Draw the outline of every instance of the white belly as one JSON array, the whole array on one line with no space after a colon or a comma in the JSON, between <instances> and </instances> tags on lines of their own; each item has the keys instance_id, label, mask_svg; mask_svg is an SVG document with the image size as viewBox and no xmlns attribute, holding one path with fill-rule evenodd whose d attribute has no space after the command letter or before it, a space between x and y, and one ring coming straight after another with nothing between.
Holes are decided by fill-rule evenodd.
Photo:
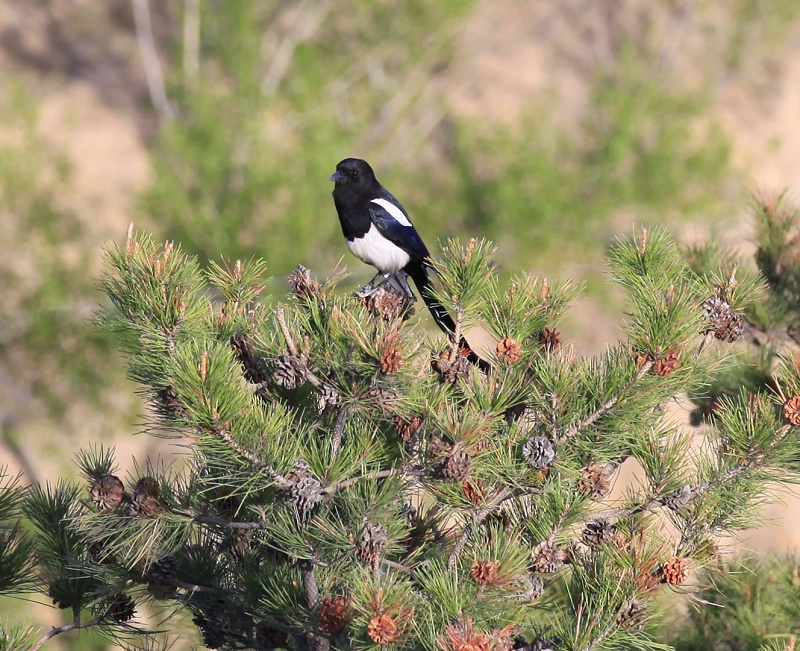
<instances>
[{"instance_id":1,"label":"white belly","mask_svg":"<svg viewBox=\"0 0 800 651\"><path fill-rule=\"evenodd\" d=\"M369 231L362 237L347 242L348 249L362 261L373 266L379 271L389 273L395 273L407 265L411 257L407 253L381 235L373 224Z\"/></svg>"}]
</instances>

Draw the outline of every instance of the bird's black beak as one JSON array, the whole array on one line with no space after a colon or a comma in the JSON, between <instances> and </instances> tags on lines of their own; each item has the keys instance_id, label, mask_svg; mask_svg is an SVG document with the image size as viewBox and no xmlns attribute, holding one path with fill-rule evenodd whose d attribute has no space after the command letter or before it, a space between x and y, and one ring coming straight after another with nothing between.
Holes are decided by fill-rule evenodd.
<instances>
[{"instance_id":1,"label":"bird's black beak","mask_svg":"<svg viewBox=\"0 0 800 651\"><path fill-rule=\"evenodd\" d=\"M345 174L338 170L331 175L329 180L333 182L338 182L343 181L347 178Z\"/></svg>"}]
</instances>

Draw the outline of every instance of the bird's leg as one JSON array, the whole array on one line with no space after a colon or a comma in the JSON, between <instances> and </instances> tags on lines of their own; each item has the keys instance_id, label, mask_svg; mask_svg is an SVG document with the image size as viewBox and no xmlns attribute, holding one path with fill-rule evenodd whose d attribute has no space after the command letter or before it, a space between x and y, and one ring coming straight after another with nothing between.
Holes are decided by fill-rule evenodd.
<instances>
[{"instance_id":1,"label":"bird's leg","mask_svg":"<svg viewBox=\"0 0 800 651\"><path fill-rule=\"evenodd\" d=\"M355 295L359 298L364 298L373 294L379 287L385 283L390 276L390 273L378 272L369 283L355 292ZM381 282L376 287L375 282L378 278L382 278Z\"/></svg>"},{"instance_id":2,"label":"bird's leg","mask_svg":"<svg viewBox=\"0 0 800 651\"><path fill-rule=\"evenodd\" d=\"M401 270L390 279L389 281L393 286L404 294L409 302L415 302L415 296L408 283L408 274Z\"/></svg>"}]
</instances>

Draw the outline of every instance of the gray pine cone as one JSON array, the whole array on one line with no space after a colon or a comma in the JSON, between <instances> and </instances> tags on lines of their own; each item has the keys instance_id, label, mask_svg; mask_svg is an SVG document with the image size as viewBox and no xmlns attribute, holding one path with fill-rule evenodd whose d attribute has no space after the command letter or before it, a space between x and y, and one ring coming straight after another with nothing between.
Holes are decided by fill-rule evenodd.
<instances>
[{"instance_id":1,"label":"gray pine cone","mask_svg":"<svg viewBox=\"0 0 800 651\"><path fill-rule=\"evenodd\" d=\"M556 451L552 442L547 437L535 436L528 439L523 446L523 455L531 467L542 469L551 465L556 456Z\"/></svg>"},{"instance_id":2,"label":"gray pine cone","mask_svg":"<svg viewBox=\"0 0 800 651\"><path fill-rule=\"evenodd\" d=\"M589 547L593 548L612 539L615 535L617 530L616 526L605 520L600 520L589 522L584 529L582 533L582 541Z\"/></svg>"},{"instance_id":3,"label":"gray pine cone","mask_svg":"<svg viewBox=\"0 0 800 651\"><path fill-rule=\"evenodd\" d=\"M663 504L672 510L677 512L684 508L689 503L693 496L694 492L691 486L686 485L678 491L663 499Z\"/></svg>"},{"instance_id":4,"label":"gray pine cone","mask_svg":"<svg viewBox=\"0 0 800 651\"><path fill-rule=\"evenodd\" d=\"M367 522L363 528L357 544L355 553L358 560L363 563L372 565L377 561L381 553L388 543L388 535L386 529L380 524Z\"/></svg>"},{"instance_id":5,"label":"gray pine cone","mask_svg":"<svg viewBox=\"0 0 800 651\"><path fill-rule=\"evenodd\" d=\"M276 383L285 388L291 390L296 388L303 383L305 376L304 368L305 364L303 360L297 357L286 354L281 356L274 362L275 368L273 375L273 379Z\"/></svg>"},{"instance_id":6,"label":"gray pine cone","mask_svg":"<svg viewBox=\"0 0 800 651\"><path fill-rule=\"evenodd\" d=\"M532 553L532 569L537 572L543 574L547 574L554 573L563 566L566 556L565 551L555 544L547 541L543 541L536 546Z\"/></svg>"},{"instance_id":7,"label":"gray pine cone","mask_svg":"<svg viewBox=\"0 0 800 651\"><path fill-rule=\"evenodd\" d=\"M711 297L704 301L702 305L709 324L706 332L712 332L717 339L733 343L740 338L744 328L744 321L740 314L734 311L728 303L720 298L716 297Z\"/></svg>"}]
</instances>

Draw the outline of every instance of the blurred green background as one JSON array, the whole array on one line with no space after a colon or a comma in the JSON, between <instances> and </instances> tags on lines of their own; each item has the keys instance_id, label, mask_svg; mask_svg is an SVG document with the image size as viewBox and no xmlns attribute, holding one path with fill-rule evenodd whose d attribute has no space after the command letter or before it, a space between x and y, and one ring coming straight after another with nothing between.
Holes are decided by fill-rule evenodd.
<instances>
[{"instance_id":1,"label":"blurred green background","mask_svg":"<svg viewBox=\"0 0 800 651\"><path fill-rule=\"evenodd\" d=\"M373 273L347 256L332 203L328 178L339 160L350 155L369 159L383 183L402 200L432 251L443 237L487 237L497 242L500 269L585 279L589 290L565 327L580 351L595 352L616 335L617 308L602 281L602 256L609 241L640 223L666 223L684 240L710 237L749 251L746 197L753 188L800 187L800 6L796 0L553 2L542 0L303 0L289 1L211 0L4 0L0 9L0 461L34 481L71 473L74 450L93 440L116 444L120 461L173 453L165 443L131 435L143 420L142 408L108 339L90 325L104 243L122 239L130 221L204 258L263 256L269 262L275 293L284 293L283 278L300 262L324 277L343 256L357 286ZM776 545L797 541L790 531Z\"/></svg>"}]
</instances>

